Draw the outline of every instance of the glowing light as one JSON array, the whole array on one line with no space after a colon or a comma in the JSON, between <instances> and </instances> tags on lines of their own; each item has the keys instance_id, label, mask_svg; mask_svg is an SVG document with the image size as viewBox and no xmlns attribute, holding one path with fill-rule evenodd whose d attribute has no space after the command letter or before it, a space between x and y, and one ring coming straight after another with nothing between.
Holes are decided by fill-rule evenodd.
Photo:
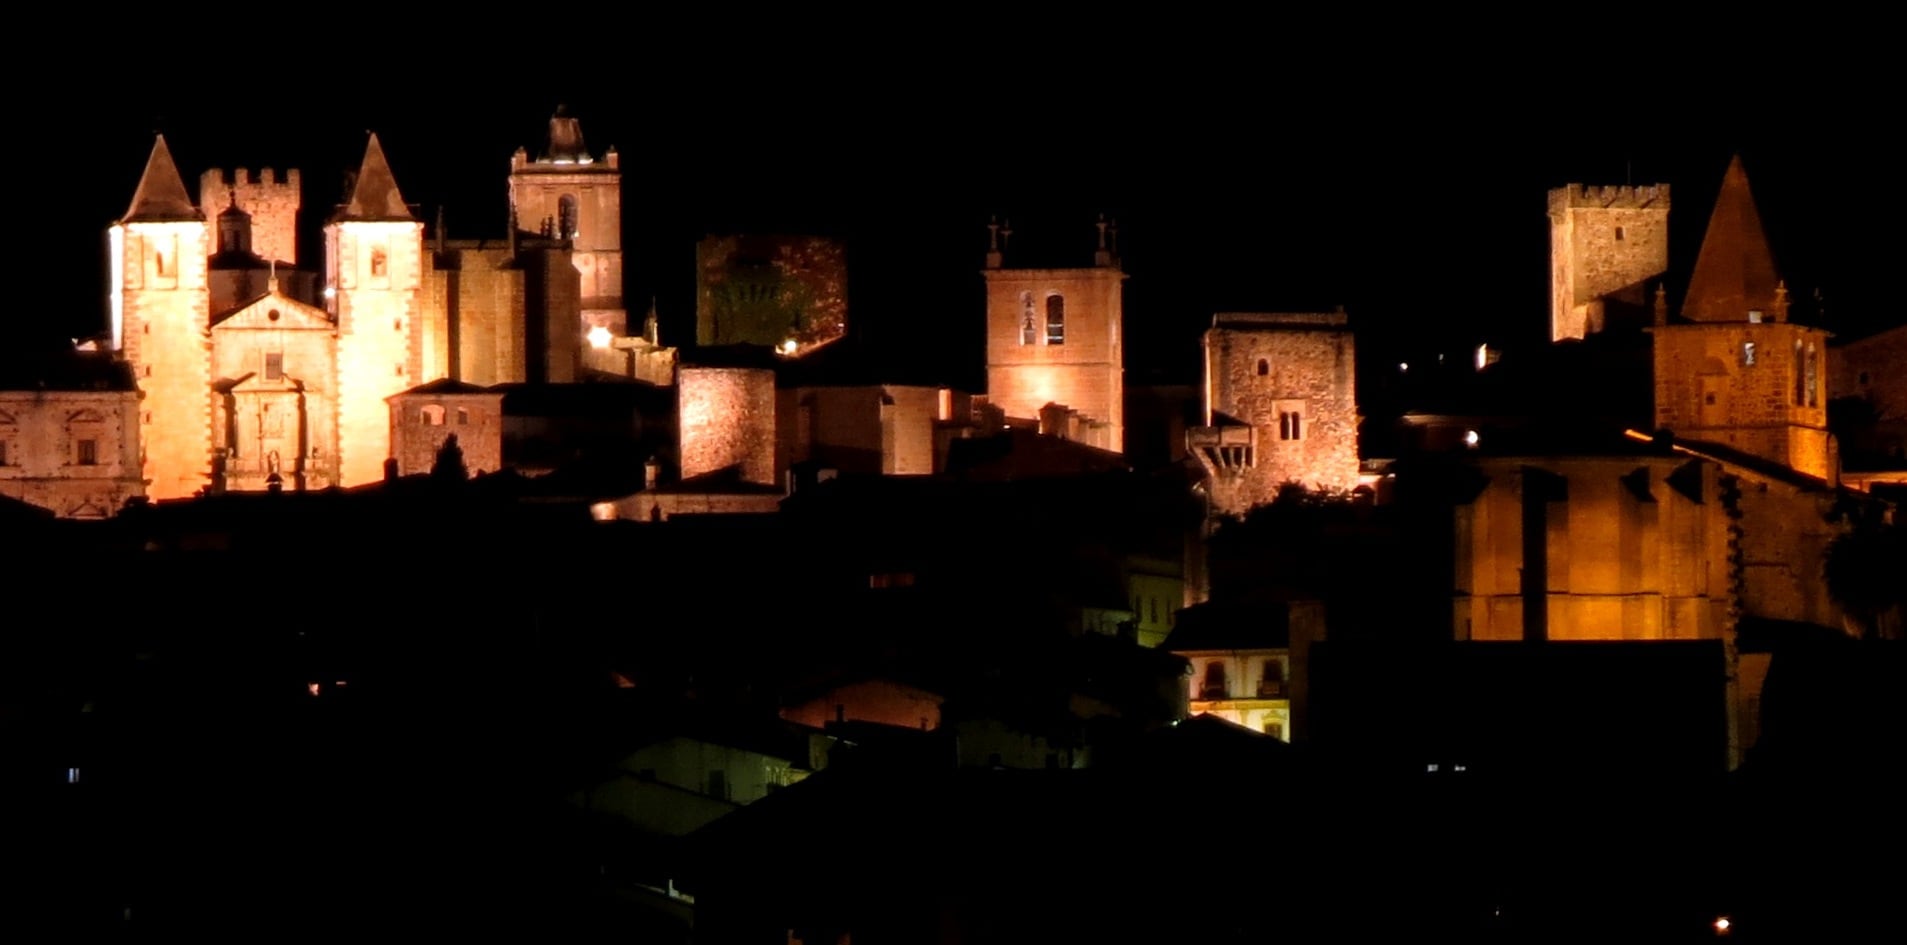
<instances>
[{"instance_id":1,"label":"glowing light","mask_svg":"<svg viewBox=\"0 0 1907 945\"><path fill-rule=\"evenodd\" d=\"M1478 432L1473 429L1465 431L1464 440L1466 446L1473 448L1477 447L1480 439Z\"/></svg>"},{"instance_id":2,"label":"glowing light","mask_svg":"<svg viewBox=\"0 0 1907 945\"><path fill-rule=\"evenodd\" d=\"M605 349L609 347L612 339L612 334L606 326L597 325L589 329L586 335L589 345L595 349Z\"/></svg>"},{"instance_id":3,"label":"glowing light","mask_svg":"<svg viewBox=\"0 0 1907 945\"><path fill-rule=\"evenodd\" d=\"M1487 343L1478 345L1475 354L1475 367L1479 372L1489 365L1489 347Z\"/></svg>"},{"instance_id":4,"label":"glowing light","mask_svg":"<svg viewBox=\"0 0 1907 945\"><path fill-rule=\"evenodd\" d=\"M589 510L593 521L614 521L618 517L614 503L606 502L599 502L591 505Z\"/></svg>"},{"instance_id":5,"label":"glowing light","mask_svg":"<svg viewBox=\"0 0 1907 945\"><path fill-rule=\"evenodd\" d=\"M326 299L332 299L336 297L337 291L334 286L326 286L322 291L322 296Z\"/></svg>"},{"instance_id":6,"label":"glowing light","mask_svg":"<svg viewBox=\"0 0 1907 945\"><path fill-rule=\"evenodd\" d=\"M1409 366L1407 362L1400 362L1397 367L1399 372L1402 373L1408 372Z\"/></svg>"},{"instance_id":7,"label":"glowing light","mask_svg":"<svg viewBox=\"0 0 1907 945\"><path fill-rule=\"evenodd\" d=\"M307 685L308 694L314 697L318 696L320 693L321 684L317 682L312 682Z\"/></svg>"},{"instance_id":8,"label":"glowing light","mask_svg":"<svg viewBox=\"0 0 1907 945\"><path fill-rule=\"evenodd\" d=\"M1712 925L1717 935L1728 935L1732 927L1732 922L1728 917L1724 916L1715 919Z\"/></svg>"},{"instance_id":9,"label":"glowing light","mask_svg":"<svg viewBox=\"0 0 1907 945\"><path fill-rule=\"evenodd\" d=\"M799 344L796 339L790 338L783 341L777 350L784 356L793 356L798 350Z\"/></svg>"}]
</instances>

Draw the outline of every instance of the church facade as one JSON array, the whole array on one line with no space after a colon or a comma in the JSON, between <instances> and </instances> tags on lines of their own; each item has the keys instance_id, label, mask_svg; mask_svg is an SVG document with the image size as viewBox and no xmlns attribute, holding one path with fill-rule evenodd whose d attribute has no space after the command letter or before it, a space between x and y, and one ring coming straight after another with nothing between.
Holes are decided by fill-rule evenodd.
<instances>
[{"instance_id":1,"label":"church facade","mask_svg":"<svg viewBox=\"0 0 1907 945\"><path fill-rule=\"evenodd\" d=\"M511 231L505 240L448 240L440 224L427 243L425 225L404 200L378 139L372 134L345 201L325 224L322 275L295 269L299 174L207 171L194 202L163 138L157 139L127 213L111 227L111 349L128 365L139 393L137 464L149 498L164 500L217 491L348 487L378 481L393 454L390 397L440 379L475 385L569 382L577 377L586 330L598 326L619 335L627 324L621 298L620 173L613 149L599 162L588 154L577 121L558 112L546 152L533 161L521 148L510 162ZM517 223L525 214L539 229L526 233Z\"/></svg>"}]
</instances>

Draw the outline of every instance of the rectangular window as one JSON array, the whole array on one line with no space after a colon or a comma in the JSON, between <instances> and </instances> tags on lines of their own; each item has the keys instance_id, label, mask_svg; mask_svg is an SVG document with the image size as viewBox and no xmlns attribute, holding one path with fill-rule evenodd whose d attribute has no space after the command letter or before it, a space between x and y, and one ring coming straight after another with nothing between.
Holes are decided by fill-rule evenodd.
<instances>
[{"instance_id":1,"label":"rectangular window","mask_svg":"<svg viewBox=\"0 0 1907 945\"><path fill-rule=\"evenodd\" d=\"M97 451L96 440L90 439L81 439L76 442L76 450L77 464L89 466L97 464Z\"/></svg>"},{"instance_id":2,"label":"rectangular window","mask_svg":"<svg viewBox=\"0 0 1907 945\"><path fill-rule=\"evenodd\" d=\"M1741 355L1741 364L1744 366L1753 366L1756 362L1756 347L1753 341L1742 342Z\"/></svg>"},{"instance_id":3,"label":"rectangular window","mask_svg":"<svg viewBox=\"0 0 1907 945\"><path fill-rule=\"evenodd\" d=\"M272 381L282 380L283 375L283 352L270 352L265 355L265 380Z\"/></svg>"}]
</instances>

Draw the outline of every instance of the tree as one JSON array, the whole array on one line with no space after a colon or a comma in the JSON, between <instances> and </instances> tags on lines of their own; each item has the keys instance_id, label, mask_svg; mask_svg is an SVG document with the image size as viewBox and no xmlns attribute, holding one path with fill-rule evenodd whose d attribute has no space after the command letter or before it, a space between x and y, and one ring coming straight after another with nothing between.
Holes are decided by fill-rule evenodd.
<instances>
[{"instance_id":1,"label":"tree","mask_svg":"<svg viewBox=\"0 0 1907 945\"><path fill-rule=\"evenodd\" d=\"M460 485L469 479L469 473L455 433L448 436L437 454L430 473L433 482L446 485Z\"/></svg>"}]
</instances>

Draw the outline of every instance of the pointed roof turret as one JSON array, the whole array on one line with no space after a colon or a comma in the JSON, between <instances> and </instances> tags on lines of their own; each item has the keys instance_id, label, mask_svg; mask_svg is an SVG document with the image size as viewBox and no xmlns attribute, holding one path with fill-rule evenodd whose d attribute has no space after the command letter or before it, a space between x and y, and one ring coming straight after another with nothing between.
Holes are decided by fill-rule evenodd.
<instances>
[{"instance_id":1,"label":"pointed roof turret","mask_svg":"<svg viewBox=\"0 0 1907 945\"><path fill-rule=\"evenodd\" d=\"M1682 311L1684 319L1701 322L1746 322L1749 311L1772 312L1776 306L1776 290L1780 282L1740 156L1735 154L1727 170L1692 275Z\"/></svg>"},{"instance_id":2,"label":"pointed roof turret","mask_svg":"<svg viewBox=\"0 0 1907 945\"><path fill-rule=\"evenodd\" d=\"M415 222L415 218L402 198L376 134L371 132L362 165L354 180L351 193L346 203L334 217L333 221L390 221Z\"/></svg>"},{"instance_id":3,"label":"pointed roof turret","mask_svg":"<svg viewBox=\"0 0 1907 945\"><path fill-rule=\"evenodd\" d=\"M121 222L201 221L205 219L189 196L163 135L157 135L148 162L129 207Z\"/></svg>"}]
</instances>

